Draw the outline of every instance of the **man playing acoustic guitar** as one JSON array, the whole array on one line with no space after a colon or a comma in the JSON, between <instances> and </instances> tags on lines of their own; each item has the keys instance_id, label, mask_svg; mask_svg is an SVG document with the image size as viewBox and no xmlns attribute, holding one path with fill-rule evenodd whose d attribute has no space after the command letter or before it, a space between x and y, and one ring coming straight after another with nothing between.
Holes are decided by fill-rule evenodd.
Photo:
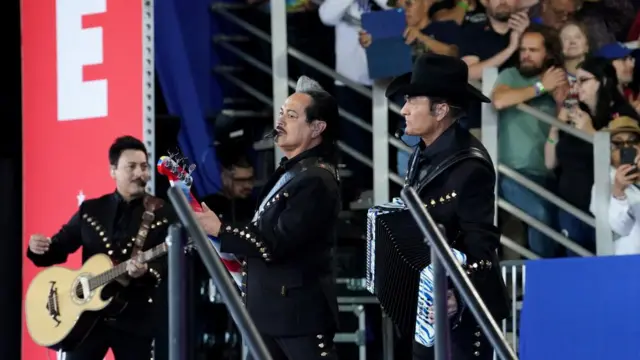
<instances>
[{"instance_id":1,"label":"man playing acoustic guitar","mask_svg":"<svg viewBox=\"0 0 640 360\"><path fill-rule=\"evenodd\" d=\"M139 140L130 136L117 138L109 150L110 173L116 184L116 191L97 198L84 201L79 209L57 234L51 237L38 234L31 236L27 256L37 267L47 267L65 262L68 256L81 248L83 265L94 255L105 254L116 264L128 261L122 276L105 286L102 298L118 295L105 309L87 323L83 319L88 312L83 313L80 320L71 325L72 329L61 344L56 344L55 348L72 349L66 352L65 360L102 360L110 347L117 360L148 360L150 356L155 322L161 312L154 311L154 298L166 268L166 261L162 259L142 263L142 251L152 248L164 242L168 226L176 217L166 203L145 193L145 186L150 178L147 152L144 144ZM71 288L56 290L56 299L73 292ZM76 295L82 295L84 284L75 284ZM52 322L49 317L38 315L44 318L37 320L43 323ZM44 299L43 308L46 304L50 312L51 300ZM61 326L52 325L50 331L60 331ZM61 312L65 310L61 305L56 311Z\"/></svg>"}]
</instances>

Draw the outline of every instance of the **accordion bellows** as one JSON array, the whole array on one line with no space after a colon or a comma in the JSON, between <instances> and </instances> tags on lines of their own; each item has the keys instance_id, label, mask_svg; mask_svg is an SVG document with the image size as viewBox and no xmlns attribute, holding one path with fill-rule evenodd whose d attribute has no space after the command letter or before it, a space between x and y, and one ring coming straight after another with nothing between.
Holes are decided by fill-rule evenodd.
<instances>
[{"instance_id":1,"label":"accordion bellows","mask_svg":"<svg viewBox=\"0 0 640 360\"><path fill-rule=\"evenodd\" d=\"M425 306L431 306L433 302L433 273L431 267L430 247L424 242L422 233L410 212L398 198L392 202L369 209L367 221L367 254L366 285L369 292L376 295L384 312L390 317L403 336L415 336L416 340L426 346L432 346L434 330L432 326L426 323ZM457 260L464 264L467 260L465 255L454 250ZM418 307L423 316L419 316Z\"/></svg>"}]
</instances>

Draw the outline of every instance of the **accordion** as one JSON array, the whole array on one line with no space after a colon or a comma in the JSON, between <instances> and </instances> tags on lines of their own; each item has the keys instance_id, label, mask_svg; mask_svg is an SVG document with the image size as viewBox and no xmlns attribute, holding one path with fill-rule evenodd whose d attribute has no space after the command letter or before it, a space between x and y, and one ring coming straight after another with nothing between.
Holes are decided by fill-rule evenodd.
<instances>
[{"instance_id":1,"label":"accordion","mask_svg":"<svg viewBox=\"0 0 640 360\"><path fill-rule=\"evenodd\" d=\"M430 248L424 241L423 235L410 212L398 198L392 202L369 209L367 216L367 244L366 289L377 297L383 310L392 320L403 336L415 335L415 340L425 346L434 346L435 327L427 320L427 309L433 305L433 270L431 266ZM456 258L462 264L466 264L466 256L453 248Z\"/></svg>"}]
</instances>

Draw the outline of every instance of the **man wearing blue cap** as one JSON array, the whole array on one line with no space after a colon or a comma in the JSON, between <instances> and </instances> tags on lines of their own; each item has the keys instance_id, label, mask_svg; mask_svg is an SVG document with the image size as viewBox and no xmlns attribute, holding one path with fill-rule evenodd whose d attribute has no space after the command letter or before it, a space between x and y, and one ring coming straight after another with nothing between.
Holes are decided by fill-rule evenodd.
<instances>
[{"instance_id":1,"label":"man wearing blue cap","mask_svg":"<svg viewBox=\"0 0 640 360\"><path fill-rule=\"evenodd\" d=\"M601 47L595 54L595 56L604 58L610 61L616 71L621 92L623 92L626 98L635 101L638 95L638 91L637 86L630 86L634 79L635 58L633 52L622 43L611 43Z\"/></svg>"}]
</instances>

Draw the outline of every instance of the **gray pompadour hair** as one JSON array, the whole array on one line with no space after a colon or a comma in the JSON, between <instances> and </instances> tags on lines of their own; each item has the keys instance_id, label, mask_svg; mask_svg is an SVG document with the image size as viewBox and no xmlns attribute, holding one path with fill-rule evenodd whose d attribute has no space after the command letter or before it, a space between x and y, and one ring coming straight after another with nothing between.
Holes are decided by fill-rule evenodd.
<instances>
[{"instance_id":1,"label":"gray pompadour hair","mask_svg":"<svg viewBox=\"0 0 640 360\"><path fill-rule=\"evenodd\" d=\"M298 80L296 85L295 92L303 92L301 93L312 91L319 91L323 92L325 91L322 87L317 81L306 76L301 76Z\"/></svg>"}]
</instances>

